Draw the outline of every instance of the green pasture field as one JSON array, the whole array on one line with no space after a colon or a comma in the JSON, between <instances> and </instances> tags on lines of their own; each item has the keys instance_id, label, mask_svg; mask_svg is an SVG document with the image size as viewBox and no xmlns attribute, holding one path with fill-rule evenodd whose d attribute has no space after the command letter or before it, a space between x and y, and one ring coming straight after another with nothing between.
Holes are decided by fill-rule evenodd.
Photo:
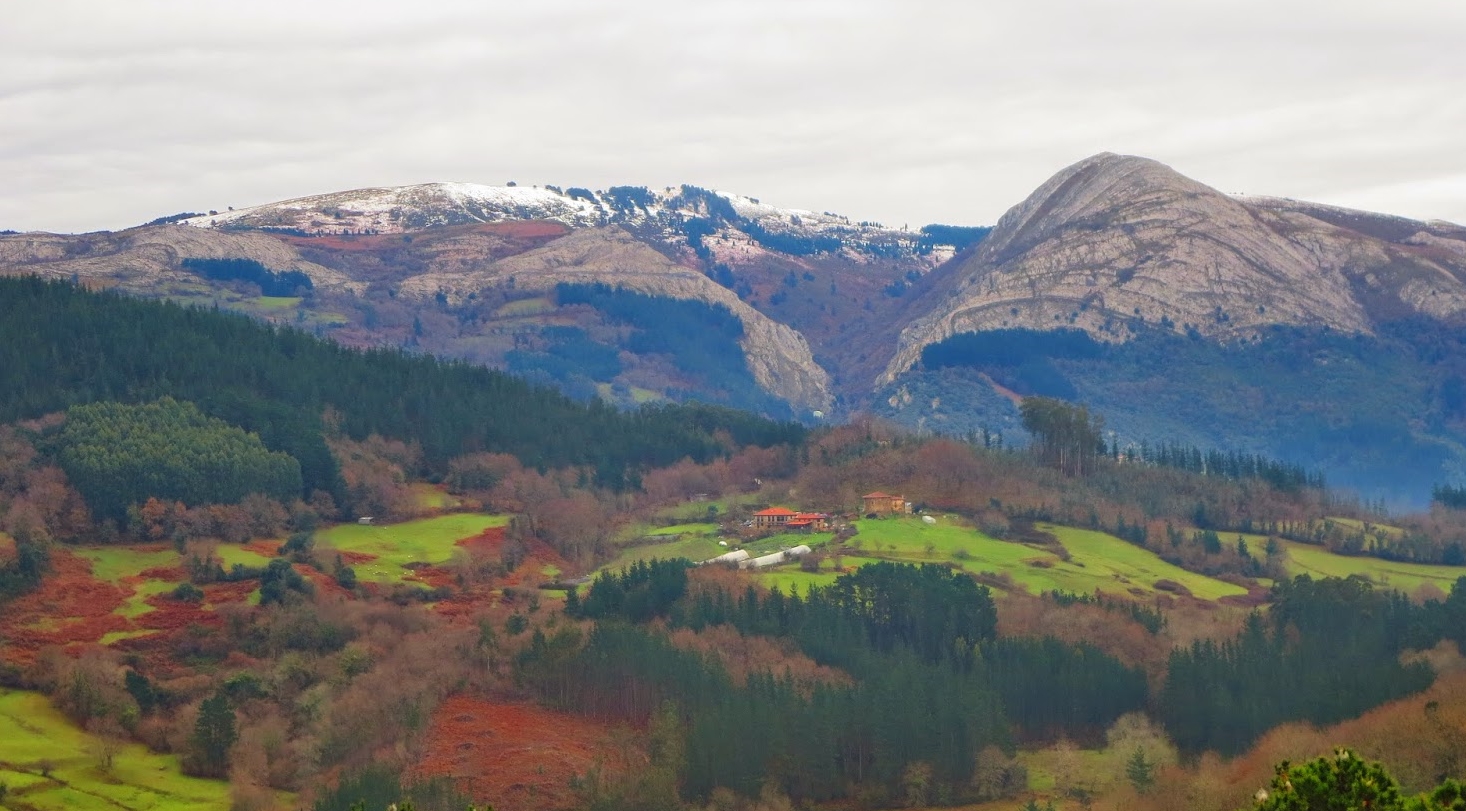
<instances>
[{"instance_id":1,"label":"green pasture field","mask_svg":"<svg viewBox=\"0 0 1466 811\"><path fill-rule=\"evenodd\" d=\"M1322 547L1284 540L1280 542L1287 551L1289 561L1284 565L1291 576L1308 574L1316 578L1325 576L1342 577L1361 574L1378 586L1398 590L1408 594L1428 582L1448 594L1458 578L1466 577L1466 567L1459 567L1388 561L1373 557L1337 555Z\"/></svg>"},{"instance_id":2,"label":"green pasture field","mask_svg":"<svg viewBox=\"0 0 1466 811\"><path fill-rule=\"evenodd\" d=\"M128 577L135 577L147 569L179 565L180 556L172 549L146 551L124 546L72 548L74 553L91 561L92 575L100 580L115 584Z\"/></svg>"},{"instance_id":3,"label":"green pasture field","mask_svg":"<svg viewBox=\"0 0 1466 811\"><path fill-rule=\"evenodd\" d=\"M496 318L513 317L523 317L537 315L556 310L556 304L547 297L537 297L508 302L496 309L494 314Z\"/></svg>"},{"instance_id":4,"label":"green pasture field","mask_svg":"<svg viewBox=\"0 0 1466 811\"><path fill-rule=\"evenodd\" d=\"M1378 587L1398 590L1408 594L1425 584L1430 583L1448 594L1458 578L1466 577L1466 567L1396 562L1365 556L1348 556L1336 554L1323 547L1282 539L1277 542L1288 554L1283 566L1290 577L1306 574L1315 578L1332 577L1364 576ZM1238 535L1247 541L1250 555L1259 560L1264 559L1267 536L1254 534L1220 533L1221 541L1234 548ZM1258 580L1261 585L1271 585L1271 581ZM1392 529L1374 525L1385 531Z\"/></svg>"},{"instance_id":5,"label":"green pasture field","mask_svg":"<svg viewBox=\"0 0 1466 811\"><path fill-rule=\"evenodd\" d=\"M833 584L840 574L834 567L834 561L828 557L822 561L819 572L804 572L797 562L782 565L759 573L756 578L765 586L771 588L777 587L785 594L807 595L811 587L817 586L822 587Z\"/></svg>"},{"instance_id":6,"label":"green pasture field","mask_svg":"<svg viewBox=\"0 0 1466 811\"><path fill-rule=\"evenodd\" d=\"M1200 599L1215 600L1224 596L1245 594L1247 589L1169 565L1151 552L1104 533L1050 525L1039 527L1055 535L1072 556L1067 562L1043 548L994 539L950 517L939 517L933 526L913 517L856 520L859 532L850 544L861 543L856 555L868 555L915 563L953 563L968 571L1006 574L1018 585L1035 594L1055 590L1092 594L1096 589L1116 595L1149 596L1157 593L1154 584L1162 578L1182 584Z\"/></svg>"},{"instance_id":7,"label":"green pasture field","mask_svg":"<svg viewBox=\"0 0 1466 811\"><path fill-rule=\"evenodd\" d=\"M833 533L827 532L791 532L777 534L739 545L739 547L749 552L750 556L755 557L802 545L818 548L828 543L833 537Z\"/></svg>"},{"instance_id":8,"label":"green pasture field","mask_svg":"<svg viewBox=\"0 0 1466 811\"><path fill-rule=\"evenodd\" d=\"M111 770L104 773L95 756L96 739L80 729L54 709L42 694L0 690L0 781L9 786L0 808L16 811L214 811L231 805L227 782L187 777L180 772L178 756L154 754L140 744L130 743L117 750ZM287 808L294 802L292 797L282 794L277 796ZM49 766L49 777L42 775L42 765Z\"/></svg>"},{"instance_id":9,"label":"green pasture field","mask_svg":"<svg viewBox=\"0 0 1466 811\"><path fill-rule=\"evenodd\" d=\"M413 572L403 566L414 563L441 564L452 558L457 541L475 536L487 528L507 526L510 516L469 513L458 513L394 524L370 525L342 524L317 532L315 537L318 547L375 555L377 560L355 566L358 579L386 583L414 582L406 579Z\"/></svg>"},{"instance_id":10,"label":"green pasture field","mask_svg":"<svg viewBox=\"0 0 1466 811\"><path fill-rule=\"evenodd\" d=\"M730 551L729 547L720 546L715 539L704 536L685 536L680 538L663 543L623 547L621 551L612 561L601 567L601 571L618 571L636 562L657 559L665 559L684 558L696 562L712 558Z\"/></svg>"},{"instance_id":11,"label":"green pasture field","mask_svg":"<svg viewBox=\"0 0 1466 811\"><path fill-rule=\"evenodd\" d=\"M1405 531L1401 528L1389 525L1371 522L1367 525L1363 520L1341 517L1329 517L1324 520L1354 531L1367 531L1367 535L1388 539L1397 539L1403 536Z\"/></svg>"},{"instance_id":12,"label":"green pasture field","mask_svg":"<svg viewBox=\"0 0 1466 811\"><path fill-rule=\"evenodd\" d=\"M237 564L249 567L267 567L271 558L234 544L219 543L215 549L215 553L226 570Z\"/></svg>"},{"instance_id":13,"label":"green pasture field","mask_svg":"<svg viewBox=\"0 0 1466 811\"><path fill-rule=\"evenodd\" d=\"M148 550L122 546L74 548L73 553L90 561L93 577L130 591L123 604L115 613L130 620L140 617L154 610L146 601L151 597L170 592L178 586L176 581L149 578L129 585L122 584L124 579L139 577L147 569L177 566L181 561L180 555L172 549ZM235 544L218 544L216 553L225 569L237 564L258 568L268 564L269 558ZM103 636L100 643L106 646L125 639L146 635L153 632L146 630L113 631Z\"/></svg>"},{"instance_id":14,"label":"green pasture field","mask_svg":"<svg viewBox=\"0 0 1466 811\"><path fill-rule=\"evenodd\" d=\"M122 585L122 579L139 576L146 569L173 566L179 563L179 555L173 550L146 551L126 547L110 546L73 549L76 555L90 560L93 577L133 591L116 613L133 620L153 610L146 602L149 597L172 590L177 584L169 581L149 579L130 587ZM109 644L123 638L140 635L145 632L115 632L103 636L102 644Z\"/></svg>"},{"instance_id":15,"label":"green pasture field","mask_svg":"<svg viewBox=\"0 0 1466 811\"><path fill-rule=\"evenodd\" d=\"M960 551L975 552L972 547L979 542L1000 543L951 517L935 516L937 524L926 524L917 515L890 518L857 520L853 522L859 532L849 545L859 542L860 550L915 561L930 561L953 560L953 555ZM928 556L926 549L928 544L933 545L932 555ZM1025 556L1032 557L1032 549Z\"/></svg>"},{"instance_id":16,"label":"green pasture field","mask_svg":"<svg viewBox=\"0 0 1466 811\"><path fill-rule=\"evenodd\" d=\"M758 495L735 495L721 499L702 501L689 501L659 510L656 514L658 518L671 519L686 522L698 522L707 520L709 507L716 507L716 516L720 518L726 514L731 506L752 504L758 501Z\"/></svg>"},{"instance_id":17,"label":"green pasture field","mask_svg":"<svg viewBox=\"0 0 1466 811\"><path fill-rule=\"evenodd\" d=\"M721 527L714 523L685 523L669 526L656 528L646 532L646 536L706 536L715 535Z\"/></svg>"},{"instance_id":18,"label":"green pasture field","mask_svg":"<svg viewBox=\"0 0 1466 811\"><path fill-rule=\"evenodd\" d=\"M1051 525L1039 525L1042 530L1054 533L1079 563L1084 563L1087 570L1092 573L1098 570L1109 575L1115 581L1129 581L1151 591L1156 580L1165 579L1180 583L1199 599L1214 601L1223 597L1245 595L1247 588L1191 572L1163 561L1153 553L1105 533Z\"/></svg>"},{"instance_id":19,"label":"green pasture field","mask_svg":"<svg viewBox=\"0 0 1466 811\"><path fill-rule=\"evenodd\" d=\"M300 304L302 300L300 297L259 296L253 300L253 304L261 309L272 310L281 310L294 308Z\"/></svg>"},{"instance_id":20,"label":"green pasture field","mask_svg":"<svg viewBox=\"0 0 1466 811\"><path fill-rule=\"evenodd\" d=\"M154 610L146 601L150 597L171 592L177 587L177 583L161 580L153 580L149 579L135 586L134 591L117 613L130 619L134 619Z\"/></svg>"}]
</instances>

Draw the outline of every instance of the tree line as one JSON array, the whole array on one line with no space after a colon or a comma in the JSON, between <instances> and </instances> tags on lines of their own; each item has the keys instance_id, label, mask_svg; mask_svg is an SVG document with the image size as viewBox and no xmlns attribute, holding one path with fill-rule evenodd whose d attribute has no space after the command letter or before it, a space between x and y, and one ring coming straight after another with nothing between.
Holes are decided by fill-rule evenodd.
<instances>
[{"instance_id":1,"label":"tree line","mask_svg":"<svg viewBox=\"0 0 1466 811\"><path fill-rule=\"evenodd\" d=\"M1275 460L1262 455L1232 451L1208 450L1173 442L1152 444L1143 441L1139 445L1122 449L1112 444L1110 453L1113 457L1131 459L1163 467L1169 467L1210 476L1218 476L1235 480L1256 479L1264 481L1281 491L1294 492L1305 488L1322 489L1326 487L1325 476L1320 472L1310 470L1302 465Z\"/></svg>"},{"instance_id":2,"label":"tree line","mask_svg":"<svg viewBox=\"0 0 1466 811\"><path fill-rule=\"evenodd\" d=\"M129 507L156 498L196 505L237 503L254 493L287 503L300 497L303 486L299 462L287 454L268 450L257 436L201 413L196 406L166 397L152 403L134 405L106 402L74 406L66 411L66 420L54 439L57 459L72 485L80 491L96 517L109 517L121 523Z\"/></svg>"},{"instance_id":3,"label":"tree line","mask_svg":"<svg viewBox=\"0 0 1466 811\"><path fill-rule=\"evenodd\" d=\"M1314 580L1305 575L1278 584L1273 591L1273 606L1266 618L1254 613L1236 638L1221 642L1201 641L1171 654L1165 688L1159 697L1159 716L1182 752L1213 750L1229 755L1242 752L1266 731L1284 722L1301 720L1322 725L1359 715L1368 709L1429 687L1435 674L1424 661L1402 663L1402 652L1429 649L1443 638L1466 642L1466 577L1457 581L1448 599L1417 606L1397 592L1380 592L1360 578Z\"/></svg>"},{"instance_id":4,"label":"tree line","mask_svg":"<svg viewBox=\"0 0 1466 811\"><path fill-rule=\"evenodd\" d=\"M585 643L569 631L537 636L518 664L524 680L554 704L606 718L643 723L664 703L675 705L685 736L684 795L702 799L720 785L752 796L769 780L795 800L826 800L857 795L890 799L918 794L922 802L949 803L970 799L978 754L991 747L1011 752L1011 729L1030 737L1099 735L1118 716L1145 704L1144 675L1091 647L1041 639L998 639L991 592L963 573L932 565L874 563L804 596L690 586L687 561L653 561L597 577L584 596L570 595L566 611L598 622ZM727 624L745 635L788 639L816 662L852 675L854 685L800 683L794 679L755 674L736 686L718 660L677 648L646 624L655 618L696 631Z\"/></svg>"},{"instance_id":5,"label":"tree line","mask_svg":"<svg viewBox=\"0 0 1466 811\"><path fill-rule=\"evenodd\" d=\"M255 260L238 258L221 259L205 258L184 258L180 263L184 269L193 271L207 278L222 281L243 281L258 285L263 296L293 296L313 290L313 282L307 274L297 270L275 271Z\"/></svg>"},{"instance_id":6,"label":"tree line","mask_svg":"<svg viewBox=\"0 0 1466 811\"><path fill-rule=\"evenodd\" d=\"M300 462L304 490L340 494L340 475L324 439L323 415L329 408L339 422L335 429L357 440L376 434L416 443L422 450L423 475L444 474L449 460L465 453L486 451L511 453L528 466L544 469L579 465L592 471L597 483L617 490L636 486L642 471L688 458L705 462L728 452L721 435L738 445L800 444L803 428L712 405L661 405L624 413L597 401L578 404L559 393L486 368L384 349L354 350L291 329L266 326L242 316L163 302L140 301L33 278L0 279L0 422L31 418L101 400L136 404L166 396L194 402L203 413L259 435L267 449L287 453Z\"/></svg>"}]
</instances>

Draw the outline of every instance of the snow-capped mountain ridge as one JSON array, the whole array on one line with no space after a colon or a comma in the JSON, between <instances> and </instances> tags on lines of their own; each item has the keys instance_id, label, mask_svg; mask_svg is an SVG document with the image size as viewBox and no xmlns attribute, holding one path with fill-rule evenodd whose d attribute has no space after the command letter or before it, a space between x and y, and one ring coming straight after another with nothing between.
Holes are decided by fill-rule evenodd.
<instances>
[{"instance_id":1,"label":"snow-capped mountain ridge","mask_svg":"<svg viewBox=\"0 0 1466 811\"><path fill-rule=\"evenodd\" d=\"M778 250L815 254L841 252L855 256L930 255L934 264L950 256L953 250L922 233L888 228L873 222L855 222L841 215L777 207L751 197L686 185L658 190L623 185L595 191L576 187L498 186L453 182L439 182L399 187L375 187L317 195L196 216L180 221L189 226L235 230L261 229L314 235L407 233L440 226L534 220L558 222L575 229L617 224L659 241L688 245L699 252L703 236L728 238L738 231L757 242L776 242Z\"/></svg>"},{"instance_id":2,"label":"snow-capped mountain ridge","mask_svg":"<svg viewBox=\"0 0 1466 811\"><path fill-rule=\"evenodd\" d=\"M496 186L454 182L442 182L409 186L366 188L311 196L197 216L181 221L190 226L303 231L309 233L401 233L445 225L527 219L557 221L573 227L600 224L602 216L596 205L545 189L532 187Z\"/></svg>"}]
</instances>

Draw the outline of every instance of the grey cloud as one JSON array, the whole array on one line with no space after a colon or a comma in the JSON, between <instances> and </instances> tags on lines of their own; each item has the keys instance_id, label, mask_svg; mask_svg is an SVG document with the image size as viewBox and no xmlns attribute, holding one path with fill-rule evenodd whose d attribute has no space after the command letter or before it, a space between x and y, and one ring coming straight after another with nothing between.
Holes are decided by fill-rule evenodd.
<instances>
[{"instance_id":1,"label":"grey cloud","mask_svg":"<svg viewBox=\"0 0 1466 811\"><path fill-rule=\"evenodd\" d=\"M1443 0L1394 4L1290 0L909 2L866 0L779 2L576 2L288 3L52 2L10 8L0 39L0 228L71 230L121 227L174 211L236 206L352 187L446 180L588 185L693 183L751 194L782 205L835 211L889 223L989 223L1063 165L1103 149L1148 155L1223 190L1314 199L1414 216L1466 221L1466 87L1466 4Z\"/></svg>"}]
</instances>

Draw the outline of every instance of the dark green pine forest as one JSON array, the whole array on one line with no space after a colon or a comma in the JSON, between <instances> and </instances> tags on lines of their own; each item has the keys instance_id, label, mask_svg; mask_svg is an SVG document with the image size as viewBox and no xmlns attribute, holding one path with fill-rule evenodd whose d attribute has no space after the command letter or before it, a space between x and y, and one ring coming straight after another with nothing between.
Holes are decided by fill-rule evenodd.
<instances>
[{"instance_id":1,"label":"dark green pine forest","mask_svg":"<svg viewBox=\"0 0 1466 811\"><path fill-rule=\"evenodd\" d=\"M556 391L486 368L393 350L353 350L292 329L266 326L241 315L87 291L68 284L27 278L0 279L0 422L33 419L81 405L105 402L140 404L166 397L195 404L201 415L175 413L198 430L219 432L218 425L198 422L202 415L258 435L267 450L290 455L298 464L302 496L318 490L338 496L341 486L337 466L324 440L327 425L355 439L374 434L419 444L425 469L413 473L429 478L444 475L449 458L478 451L504 452L540 469L576 466L591 470L595 484L614 489L634 488L642 471L684 459L708 461L738 446L799 443L804 429L717 406L700 404L651 406L628 412L594 401L579 403ZM104 410L79 412L84 424L73 431L97 434L108 417ZM110 462L84 461L77 455L74 470L123 470ZM267 493L282 488L290 473L274 470Z\"/></svg>"},{"instance_id":2,"label":"dark green pine forest","mask_svg":"<svg viewBox=\"0 0 1466 811\"><path fill-rule=\"evenodd\" d=\"M516 664L519 677L553 705L612 720L642 724L667 710L686 735L676 778L687 800L705 798L716 785L753 795L770 779L794 801L848 797L941 804L974 801L973 774L983 752L1057 740L1096 741L1121 714L1151 707L1184 756L1242 753L1270 728L1291 721L1333 723L1426 688L1436 675L1424 662L1401 663L1404 652L1430 649L1443 639L1466 642L1466 577L1444 599L1414 604L1396 592L1376 590L1363 580L1297 578L1276 585L1268 615L1254 613L1235 639L1203 642L1172 654L1161 689L1153 693L1144 673L1093 647L1045 638L999 636L992 592L963 573L935 565L871 563L803 596L755 590L689 589L689 562L650 561L599 576L582 596L571 593L566 613L596 622L587 640L572 626L547 635L539 630ZM767 674L737 685L716 660L673 646L655 626L696 630L728 625L744 635L791 641L814 661L852 675L854 685L809 685ZM929 765L920 798L909 797L912 761Z\"/></svg>"}]
</instances>

